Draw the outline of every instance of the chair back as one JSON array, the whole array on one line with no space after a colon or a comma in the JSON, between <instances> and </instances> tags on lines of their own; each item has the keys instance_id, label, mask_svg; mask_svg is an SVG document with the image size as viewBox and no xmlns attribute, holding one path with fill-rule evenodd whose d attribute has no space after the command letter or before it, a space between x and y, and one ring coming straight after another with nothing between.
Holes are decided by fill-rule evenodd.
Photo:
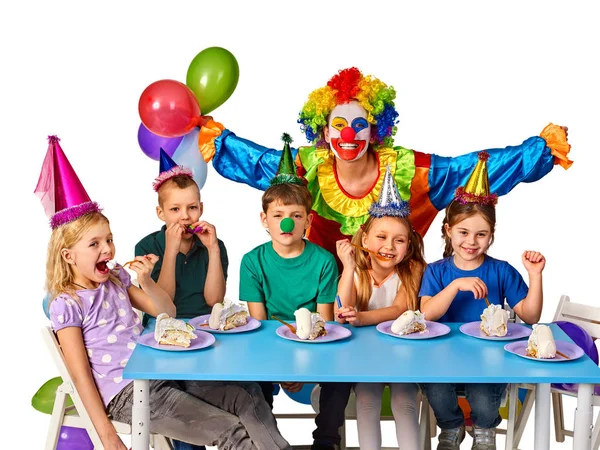
<instances>
[{"instance_id":1,"label":"chair back","mask_svg":"<svg viewBox=\"0 0 600 450\"><path fill-rule=\"evenodd\" d=\"M568 295L562 295L554 317L553 321L565 321L573 323L584 329L592 338L596 339L600 338L600 307L591 306L573 302L571 302Z\"/></svg>"}]
</instances>

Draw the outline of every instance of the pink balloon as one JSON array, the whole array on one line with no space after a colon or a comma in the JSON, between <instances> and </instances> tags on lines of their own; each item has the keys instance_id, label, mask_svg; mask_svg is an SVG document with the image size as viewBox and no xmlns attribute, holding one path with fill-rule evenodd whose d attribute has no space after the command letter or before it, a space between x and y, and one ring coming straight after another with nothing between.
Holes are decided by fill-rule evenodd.
<instances>
[{"instance_id":1,"label":"pink balloon","mask_svg":"<svg viewBox=\"0 0 600 450\"><path fill-rule=\"evenodd\" d=\"M182 136L188 133L197 125L201 113L199 104L193 92L184 84L178 81L165 79L157 81L149 85L143 92L140 98L138 107L141 120L144 126L153 133L159 136L171 138Z\"/></svg>"}]
</instances>

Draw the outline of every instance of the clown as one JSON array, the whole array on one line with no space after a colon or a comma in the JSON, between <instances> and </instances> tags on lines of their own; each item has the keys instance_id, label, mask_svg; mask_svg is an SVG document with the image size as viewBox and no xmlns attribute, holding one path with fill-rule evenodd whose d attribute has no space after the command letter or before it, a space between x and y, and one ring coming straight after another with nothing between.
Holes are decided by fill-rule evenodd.
<instances>
[{"instance_id":1,"label":"clown","mask_svg":"<svg viewBox=\"0 0 600 450\"><path fill-rule=\"evenodd\" d=\"M342 70L330 79L327 85L311 92L297 120L311 145L294 150L298 173L306 178L313 200L313 222L307 235L308 239L335 254L335 242L340 239L350 238L367 219L369 206L378 199L387 165L391 167L402 199L409 202L411 213L410 219L417 232L423 236L437 214L452 201L457 186L464 185L477 159L477 151L457 157L443 157L393 145L398 114L394 106L395 90L373 76L364 76L356 67ZM519 183L537 181L551 171L556 163L567 169L571 164L567 156L571 146L567 143L566 128L550 124L537 136L531 137L518 146L487 150L490 155L489 173L491 189L501 195L506 194ZM212 160L214 168L224 177L265 191L278 166L280 153L239 137L207 117L200 132L199 146L205 160Z\"/></svg>"}]
</instances>

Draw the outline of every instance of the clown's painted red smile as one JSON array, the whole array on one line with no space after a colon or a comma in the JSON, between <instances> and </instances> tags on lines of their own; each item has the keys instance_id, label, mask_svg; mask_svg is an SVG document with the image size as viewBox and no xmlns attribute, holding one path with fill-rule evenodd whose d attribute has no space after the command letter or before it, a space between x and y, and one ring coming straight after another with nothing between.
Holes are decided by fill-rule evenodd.
<instances>
[{"instance_id":1,"label":"clown's painted red smile","mask_svg":"<svg viewBox=\"0 0 600 450\"><path fill-rule=\"evenodd\" d=\"M353 161L359 159L367 151L371 135L371 129L367 119L367 112L356 100L351 102L339 105L334 108L330 115L328 126L325 130L325 140L330 143L331 149L338 158L347 161Z\"/></svg>"}]
</instances>

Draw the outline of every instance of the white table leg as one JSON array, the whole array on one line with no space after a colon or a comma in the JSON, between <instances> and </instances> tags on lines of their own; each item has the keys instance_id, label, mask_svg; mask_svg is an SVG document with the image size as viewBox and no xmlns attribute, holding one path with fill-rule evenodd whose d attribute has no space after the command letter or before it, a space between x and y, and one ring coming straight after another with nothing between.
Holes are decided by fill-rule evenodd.
<instances>
[{"instance_id":1,"label":"white table leg","mask_svg":"<svg viewBox=\"0 0 600 450\"><path fill-rule=\"evenodd\" d=\"M132 450L147 450L149 447L149 418L150 414L149 401L149 380L134 380L134 394L132 412L132 434L131 438L132 446Z\"/></svg>"},{"instance_id":2,"label":"white table leg","mask_svg":"<svg viewBox=\"0 0 600 450\"><path fill-rule=\"evenodd\" d=\"M592 443L592 432L593 412L592 403L593 385L589 384L579 384L578 391L577 407L575 413L573 445L573 450L590 450Z\"/></svg>"},{"instance_id":3,"label":"white table leg","mask_svg":"<svg viewBox=\"0 0 600 450\"><path fill-rule=\"evenodd\" d=\"M550 446L550 410L551 406L550 383L541 383L536 386L535 397L535 437L534 450L549 450Z\"/></svg>"}]
</instances>

